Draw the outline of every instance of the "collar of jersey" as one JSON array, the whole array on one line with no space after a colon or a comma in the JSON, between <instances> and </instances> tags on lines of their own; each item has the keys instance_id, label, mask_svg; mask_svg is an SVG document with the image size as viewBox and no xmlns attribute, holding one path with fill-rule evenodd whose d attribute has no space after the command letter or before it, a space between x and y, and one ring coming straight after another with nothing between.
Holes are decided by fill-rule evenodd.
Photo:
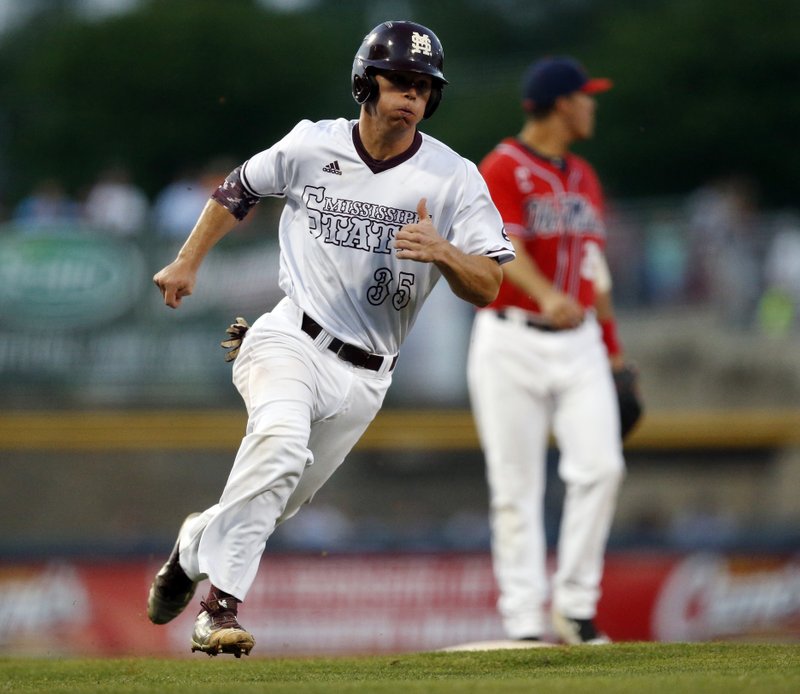
<instances>
[{"instance_id":1,"label":"collar of jersey","mask_svg":"<svg viewBox=\"0 0 800 694\"><path fill-rule=\"evenodd\" d=\"M562 171L566 171L567 167L567 157L550 157L540 152L527 144L518 138L515 138L514 141L517 145L533 156L546 162L552 166Z\"/></svg>"},{"instance_id":2,"label":"collar of jersey","mask_svg":"<svg viewBox=\"0 0 800 694\"><path fill-rule=\"evenodd\" d=\"M420 132L416 131L412 144L406 151L394 157L380 161L371 157L364 146L360 136L358 123L355 123L352 130L352 138L357 154L373 173L379 173L399 165L411 158L420 148L422 144L422 136Z\"/></svg>"}]
</instances>

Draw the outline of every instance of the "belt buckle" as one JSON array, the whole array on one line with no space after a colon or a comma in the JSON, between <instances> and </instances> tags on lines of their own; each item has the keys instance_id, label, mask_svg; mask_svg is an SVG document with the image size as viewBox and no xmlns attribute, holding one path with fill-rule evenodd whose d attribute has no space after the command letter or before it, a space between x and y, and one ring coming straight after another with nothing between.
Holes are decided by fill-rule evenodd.
<instances>
[{"instance_id":1,"label":"belt buckle","mask_svg":"<svg viewBox=\"0 0 800 694\"><path fill-rule=\"evenodd\" d=\"M336 348L332 350L336 356L340 359L344 361L349 361L342 356L342 352L348 345L344 341L338 340L339 344ZM333 346L329 345L329 349Z\"/></svg>"},{"instance_id":2,"label":"belt buckle","mask_svg":"<svg viewBox=\"0 0 800 694\"><path fill-rule=\"evenodd\" d=\"M340 340L341 344L336 349L332 350L339 359L359 368L366 368L366 363L368 359L368 353Z\"/></svg>"}]
</instances>

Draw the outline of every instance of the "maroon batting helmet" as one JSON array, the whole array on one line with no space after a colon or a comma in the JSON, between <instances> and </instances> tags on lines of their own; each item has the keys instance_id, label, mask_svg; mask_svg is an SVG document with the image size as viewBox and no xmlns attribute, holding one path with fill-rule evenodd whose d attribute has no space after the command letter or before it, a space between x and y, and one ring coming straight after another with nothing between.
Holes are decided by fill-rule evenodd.
<instances>
[{"instance_id":1,"label":"maroon batting helmet","mask_svg":"<svg viewBox=\"0 0 800 694\"><path fill-rule=\"evenodd\" d=\"M429 118L437 108L441 100L443 86L448 83L443 74L444 53L440 41L431 30L419 24L408 21L388 21L379 25L366 35L354 59L352 71L352 94L357 103L362 104L378 96L378 85L373 74L375 70L406 71L429 75L433 82L431 92L425 109L424 118Z\"/></svg>"}]
</instances>

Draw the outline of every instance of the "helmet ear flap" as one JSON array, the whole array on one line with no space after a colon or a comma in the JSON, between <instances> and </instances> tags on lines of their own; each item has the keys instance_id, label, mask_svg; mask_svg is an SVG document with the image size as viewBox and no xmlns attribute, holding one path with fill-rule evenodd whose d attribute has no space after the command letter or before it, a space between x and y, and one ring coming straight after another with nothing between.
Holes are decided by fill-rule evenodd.
<instances>
[{"instance_id":1,"label":"helmet ear flap","mask_svg":"<svg viewBox=\"0 0 800 694\"><path fill-rule=\"evenodd\" d=\"M431 89L424 113L424 119L430 118L438 107L442 97L442 89L441 85L436 84L435 81Z\"/></svg>"},{"instance_id":2,"label":"helmet ear flap","mask_svg":"<svg viewBox=\"0 0 800 694\"><path fill-rule=\"evenodd\" d=\"M378 96L379 87L376 78L365 70L363 74L356 73L353 75L352 90L353 97L357 103L362 104L368 101L372 98Z\"/></svg>"}]
</instances>

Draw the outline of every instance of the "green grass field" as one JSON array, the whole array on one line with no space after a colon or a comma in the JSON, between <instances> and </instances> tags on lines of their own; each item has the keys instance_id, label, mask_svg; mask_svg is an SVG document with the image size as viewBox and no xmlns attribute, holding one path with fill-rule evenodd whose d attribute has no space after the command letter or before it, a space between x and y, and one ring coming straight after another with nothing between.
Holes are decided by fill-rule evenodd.
<instances>
[{"instance_id":1,"label":"green grass field","mask_svg":"<svg viewBox=\"0 0 800 694\"><path fill-rule=\"evenodd\" d=\"M0 691L31 692L170 692L184 694L257 692L284 693L448 693L460 692L501 694L531 692L630 692L635 694L733 692L800 693L800 645L720 643L690 644L623 643L604 646L563 647L469 652L407 654L380 657L292 658L249 657L238 660L231 657L172 659L0 659Z\"/></svg>"}]
</instances>

